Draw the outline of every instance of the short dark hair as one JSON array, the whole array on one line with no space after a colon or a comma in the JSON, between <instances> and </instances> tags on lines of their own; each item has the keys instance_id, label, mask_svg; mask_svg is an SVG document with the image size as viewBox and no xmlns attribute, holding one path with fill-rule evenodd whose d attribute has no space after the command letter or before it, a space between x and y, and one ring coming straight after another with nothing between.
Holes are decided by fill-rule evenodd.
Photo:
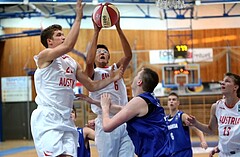
<instances>
[{"instance_id":1,"label":"short dark hair","mask_svg":"<svg viewBox=\"0 0 240 157\"><path fill-rule=\"evenodd\" d=\"M239 75L228 72L228 73L225 74L225 76L227 76L233 79L235 85L238 85L237 96L239 99L240 97L240 76Z\"/></svg>"},{"instance_id":2,"label":"short dark hair","mask_svg":"<svg viewBox=\"0 0 240 157\"><path fill-rule=\"evenodd\" d=\"M97 50L98 48L102 48L108 51L109 53L109 51L106 45L102 44L98 44L97 46Z\"/></svg>"},{"instance_id":3,"label":"short dark hair","mask_svg":"<svg viewBox=\"0 0 240 157\"><path fill-rule=\"evenodd\" d=\"M152 93L157 85L158 85L159 81L159 78L157 73L151 69L149 68L143 68L143 72L141 77L143 82L143 83L142 87L144 91L149 92L151 92Z\"/></svg>"},{"instance_id":4,"label":"short dark hair","mask_svg":"<svg viewBox=\"0 0 240 157\"><path fill-rule=\"evenodd\" d=\"M171 92L171 94L170 92L168 96L176 96L177 98L178 99L179 99L179 95L177 93L173 92Z\"/></svg>"},{"instance_id":5,"label":"short dark hair","mask_svg":"<svg viewBox=\"0 0 240 157\"><path fill-rule=\"evenodd\" d=\"M44 47L48 48L47 38L48 39L52 39L54 32L54 31L58 30L62 30L62 26L57 24L53 24L55 25L52 25L48 27L42 31L40 36L41 40L41 42L44 46Z\"/></svg>"}]
</instances>

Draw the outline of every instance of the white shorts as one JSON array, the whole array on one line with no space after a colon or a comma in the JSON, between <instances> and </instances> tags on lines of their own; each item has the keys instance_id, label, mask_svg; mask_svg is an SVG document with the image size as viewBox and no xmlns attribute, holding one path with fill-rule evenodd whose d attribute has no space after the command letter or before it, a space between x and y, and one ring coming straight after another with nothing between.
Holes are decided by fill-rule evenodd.
<instances>
[{"instance_id":1,"label":"white shorts","mask_svg":"<svg viewBox=\"0 0 240 157\"><path fill-rule=\"evenodd\" d=\"M97 148L99 157L134 157L134 146L130 138L126 129L126 124L123 124L119 126L111 132L104 132L104 131L102 127L102 120L101 116L98 116L95 121L95 141Z\"/></svg>"},{"instance_id":2,"label":"white shorts","mask_svg":"<svg viewBox=\"0 0 240 157\"><path fill-rule=\"evenodd\" d=\"M69 114L69 119L63 119L63 117L59 114L48 108L38 106L38 108L33 111L31 117L31 130L35 146L35 148L39 157L52 156L54 157L59 155L64 154L70 155L74 157L77 157L77 152L78 134L73 121L72 120Z\"/></svg>"}]
</instances>

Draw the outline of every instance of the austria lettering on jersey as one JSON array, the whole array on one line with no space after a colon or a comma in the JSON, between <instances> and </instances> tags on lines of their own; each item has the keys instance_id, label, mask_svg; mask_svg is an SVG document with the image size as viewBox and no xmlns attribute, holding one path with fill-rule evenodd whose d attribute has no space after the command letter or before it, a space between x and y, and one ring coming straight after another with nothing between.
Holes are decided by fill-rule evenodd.
<instances>
[{"instance_id":1,"label":"austria lettering on jersey","mask_svg":"<svg viewBox=\"0 0 240 157\"><path fill-rule=\"evenodd\" d=\"M240 123L240 118L236 117L228 116L220 116L220 120L221 124L226 124L235 125L239 125Z\"/></svg>"},{"instance_id":2,"label":"austria lettering on jersey","mask_svg":"<svg viewBox=\"0 0 240 157\"><path fill-rule=\"evenodd\" d=\"M110 76L109 73L103 73L102 76L102 80L108 78Z\"/></svg>"},{"instance_id":3,"label":"austria lettering on jersey","mask_svg":"<svg viewBox=\"0 0 240 157\"><path fill-rule=\"evenodd\" d=\"M74 88L75 84L75 80L74 80L70 78L65 77L61 77L59 82L59 86L64 86ZM69 74L73 73L73 71L69 66L66 70L66 73L71 73Z\"/></svg>"},{"instance_id":4,"label":"austria lettering on jersey","mask_svg":"<svg viewBox=\"0 0 240 157\"><path fill-rule=\"evenodd\" d=\"M70 78L60 78L59 86L64 86L74 88L75 80L74 80Z\"/></svg>"}]
</instances>

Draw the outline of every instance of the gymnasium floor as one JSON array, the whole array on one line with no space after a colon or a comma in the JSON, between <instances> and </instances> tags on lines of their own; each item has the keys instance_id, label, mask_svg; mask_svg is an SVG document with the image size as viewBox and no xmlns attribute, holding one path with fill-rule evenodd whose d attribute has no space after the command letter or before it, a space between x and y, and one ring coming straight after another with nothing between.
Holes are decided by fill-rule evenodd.
<instances>
[{"instance_id":1,"label":"gymnasium floor","mask_svg":"<svg viewBox=\"0 0 240 157\"><path fill-rule=\"evenodd\" d=\"M8 141L0 142L0 157L37 157L34 147L33 141L25 140L15 140L11 141ZM208 157L208 152L214 147L212 146L216 144L216 141L217 137L206 137L206 139L210 147L206 150L201 149L203 148L198 147L199 144L198 139L192 139L194 148L193 146L194 157ZM92 157L98 157L95 144L92 142L90 143L91 149ZM217 157L217 155L213 156L216 157Z\"/></svg>"}]
</instances>

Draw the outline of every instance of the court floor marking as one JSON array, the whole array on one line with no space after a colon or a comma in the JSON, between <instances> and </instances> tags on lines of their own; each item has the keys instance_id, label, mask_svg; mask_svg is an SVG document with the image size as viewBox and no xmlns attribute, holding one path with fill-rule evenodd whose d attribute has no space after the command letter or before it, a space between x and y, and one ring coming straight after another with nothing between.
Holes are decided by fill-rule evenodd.
<instances>
[{"instance_id":1,"label":"court floor marking","mask_svg":"<svg viewBox=\"0 0 240 157\"><path fill-rule=\"evenodd\" d=\"M5 150L0 151L0 157L13 154L19 153L30 150L35 149L35 147L33 146L23 146L21 147L13 148ZM198 142L192 142L193 148L192 146L193 150L194 155L195 154L202 153L206 153L210 151L212 149L217 145L217 142L207 142L209 146L208 149L204 150L203 148L199 147L200 143ZM94 144L90 144L90 147L94 147L96 145Z\"/></svg>"},{"instance_id":2,"label":"court floor marking","mask_svg":"<svg viewBox=\"0 0 240 157\"><path fill-rule=\"evenodd\" d=\"M33 146L23 146L21 147L13 148L1 151L0 152L0 156L11 155L9 154L14 154L26 151L31 150L36 148Z\"/></svg>"}]
</instances>

